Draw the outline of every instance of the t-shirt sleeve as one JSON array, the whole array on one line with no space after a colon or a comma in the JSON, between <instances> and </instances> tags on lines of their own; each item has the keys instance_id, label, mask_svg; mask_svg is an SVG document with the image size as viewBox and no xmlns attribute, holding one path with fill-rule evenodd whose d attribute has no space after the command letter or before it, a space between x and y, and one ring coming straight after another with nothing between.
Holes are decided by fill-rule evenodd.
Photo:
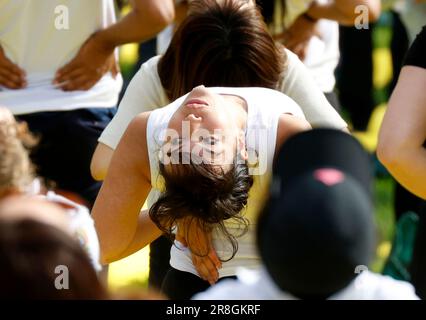
<instances>
[{"instance_id":1,"label":"t-shirt sleeve","mask_svg":"<svg viewBox=\"0 0 426 320\"><path fill-rule=\"evenodd\" d=\"M307 121L314 127L324 127L337 129L339 130L347 127L346 123L337 112L330 104L323 93L318 87L309 71L296 55L287 49L286 51L288 59L287 68L283 75L279 90L294 100L301 108L306 117Z\"/></svg>"},{"instance_id":2,"label":"t-shirt sleeve","mask_svg":"<svg viewBox=\"0 0 426 320\"><path fill-rule=\"evenodd\" d=\"M151 59L141 66L139 70L132 79L127 88L123 98L119 106L117 113L105 129L99 138L98 141L114 149L115 149L131 120L137 115L143 112L150 111L163 106L169 102L163 89L158 75L157 68L158 62L160 57L158 56Z\"/></svg>"},{"instance_id":3,"label":"t-shirt sleeve","mask_svg":"<svg viewBox=\"0 0 426 320\"><path fill-rule=\"evenodd\" d=\"M407 66L415 66L420 67L426 69L426 26L424 26L421 31L416 38L409 50L406 57L405 64Z\"/></svg>"}]
</instances>

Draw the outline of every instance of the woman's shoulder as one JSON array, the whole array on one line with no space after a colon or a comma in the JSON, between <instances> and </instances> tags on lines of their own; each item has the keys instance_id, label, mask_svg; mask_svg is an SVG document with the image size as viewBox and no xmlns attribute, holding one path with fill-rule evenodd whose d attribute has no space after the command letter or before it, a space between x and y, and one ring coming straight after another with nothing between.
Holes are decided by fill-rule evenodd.
<instances>
[{"instance_id":1,"label":"woman's shoulder","mask_svg":"<svg viewBox=\"0 0 426 320\"><path fill-rule=\"evenodd\" d=\"M276 149L280 149L283 143L291 137L295 135L304 131L311 130L312 128L308 121L302 118L295 116L291 114L281 114L279 118L278 125L277 134Z\"/></svg>"},{"instance_id":2,"label":"woman's shoulder","mask_svg":"<svg viewBox=\"0 0 426 320\"><path fill-rule=\"evenodd\" d=\"M157 68L159 63L162 56L160 54L149 59L141 65L141 69L152 70L152 72L157 72Z\"/></svg>"},{"instance_id":3,"label":"woman's shoulder","mask_svg":"<svg viewBox=\"0 0 426 320\"><path fill-rule=\"evenodd\" d=\"M252 116L261 117L270 117L275 118L279 115L284 113L288 113L301 118L304 120L305 116L300 106L290 97L284 93L280 91L271 89L263 88L256 88L243 88L247 90L246 91L245 97L249 106L250 111Z\"/></svg>"},{"instance_id":4,"label":"woman's shoulder","mask_svg":"<svg viewBox=\"0 0 426 320\"><path fill-rule=\"evenodd\" d=\"M222 94L231 94L240 96L245 99L249 103L253 103L265 106L270 103L274 103L277 105L297 105L297 103L289 96L281 91L280 90L262 87L214 87L210 89L212 89L216 92Z\"/></svg>"},{"instance_id":5,"label":"woman's shoulder","mask_svg":"<svg viewBox=\"0 0 426 320\"><path fill-rule=\"evenodd\" d=\"M150 171L148 161L141 161L141 159L149 159L148 142L148 135L147 130L148 122L151 112L143 112L134 117L128 126L116 150L116 153L119 149L118 156L127 158L127 162L134 164L136 168L146 176L149 181L150 178Z\"/></svg>"},{"instance_id":6,"label":"woman's shoulder","mask_svg":"<svg viewBox=\"0 0 426 320\"><path fill-rule=\"evenodd\" d=\"M158 65L160 61L162 56L158 55L151 58L142 64L133 77L132 81L136 81L145 85L148 85L147 80L155 90L159 90L159 89L163 90L160 78L158 72Z\"/></svg>"},{"instance_id":7,"label":"woman's shoulder","mask_svg":"<svg viewBox=\"0 0 426 320\"><path fill-rule=\"evenodd\" d=\"M134 117L132 121L129 124L126 131L127 135L133 137L142 137L146 136L146 130L148 123L149 118L152 112L148 111L149 112L143 112Z\"/></svg>"}]
</instances>

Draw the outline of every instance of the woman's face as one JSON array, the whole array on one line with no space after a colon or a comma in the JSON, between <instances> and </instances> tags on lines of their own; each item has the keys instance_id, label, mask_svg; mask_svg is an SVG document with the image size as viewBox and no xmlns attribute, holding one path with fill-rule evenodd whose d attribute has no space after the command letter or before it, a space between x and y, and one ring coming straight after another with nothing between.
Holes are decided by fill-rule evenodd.
<instances>
[{"instance_id":1,"label":"woman's face","mask_svg":"<svg viewBox=\"0 0 426 320\"><path fill-rule=\"evenodd\" d=\"M236 123L235 96L223 95L216 94L203 86L198 86L192 90L179 108L172 117L169 123L166 141L162 151L171 156L171 160L173 164L186 164L193 163L198 164L203 163L221 166L224 170L234 163L237 148L237 144L241 135L241 130ZM186 156L180 159L179 154Z\"/></svg>"}]
</instances>

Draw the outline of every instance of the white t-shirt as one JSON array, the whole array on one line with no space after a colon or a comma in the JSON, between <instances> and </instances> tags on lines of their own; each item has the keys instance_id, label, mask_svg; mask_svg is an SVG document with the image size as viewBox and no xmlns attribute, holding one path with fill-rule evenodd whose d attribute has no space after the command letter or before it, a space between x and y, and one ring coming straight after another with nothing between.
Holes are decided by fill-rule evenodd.
<instances>
[{"instance_id":1,"label":"white t-shirt","mask_svg":"<svg viewBox=\"0 0 426 320\"><path fill-rule=\"evenodd\" d=\"M197 300L299 300L296 297L279 289L275 284L265 269L256 270L256 271L241 269L238 273L237 280L224 280L204 292L196 294L192 299ZM419 300L412 285L407 282L396 280L390 277L377 274L368 271L364 271L359 275L345 288L328 298L328 300Z\"/></svg>"},{"instance_id":2,"label":"white t-shirt","mask_svg":"<svg viewBox=\"0 0 426 320\"><path fill-rule=\"evenodd\" d=\"M248 232L243 236L238 238L238 253L229 261L223 263L219 273L220 277L235 275L238 267L244 266L248 268L258 268L260 261L256 250L254 230L257 217L264 204L268 193L277 136L278 121L281 114L288 113L303 119L305 118L300 108L292 99L277 91L264 88L211 88L212 92L239 96L247 102L247 118L246 145L249 155L248 163L257 164L250 173L253 175L254 182L249 194L247 207L243 213L250 223ZM154 203L163 189L163 181L159 176L159 151L164 142L164 131L168 126L170 119L186 97L185 95L166 107L155 110L149 115L147 126L147 142L150 165L152 190L148 197L148 208ZM199 275L193 265L190 250L184 247L176 240L172 247L170 264L173 268ZM232 251L228 241L219 232L213 232L213 243L218 256L224 260L230 258ZM240 226L231 221L226 223L227 230L233 234L238 235Z\"/></svg>"},{"instance_id":3,"label":"white t-shirt","mask_svg":"<svg viewBox=\"0 0 426 320\"><path fill-rule=\"evenodd\" d=\"M79 91L65 92L54 87L51 83L57 70L71 60L76 54L81 46L93 32L115 23L114 0L74 0L70 1L56 0L45 0L41 1L27 0L0 0L0 44L8 58L26 71L28 86L24 89L10 90L0 86L0 104L6 106L16 115L44 111L61 111L92 107L111 107L116 106L123 79L119 75L114 79L110 73L105 74L93 88L87 91Z\"/></svg>"},{"instance_id":4,"label":"white t-shirt","mask_svg":"<svg viewBox=\"0 0 426 320\"><path fill-rule=\"evenodd\" d=\"M120 104L117 113L100 136L99 141L113 149L117 146L128 125L133 118L140 113L153 110L164 106L170 103L170 102L161 83L157 68L161 56L157 56L144 63L131 81ZM309 71L298 58L295 54L287 50L288 61L288 65L286 70L279 85L278 90L290 97L302 108L308 122L314 127L327 127L340 130L347 127L346 123L329 103L322 92L315 83Z\"/></svg>"},{"instance_id":5,"label":"white t-shirt","mask_svg":"<svg viewBox=\"0 0 426 320\"><path fill-rule=\"evenodd\" d=\"M47 201L57 204L62 207L66 208L65 210L70 219L69 230L73 237L79 242L81 246L87 254L94 268L97 272L101 271L102 267L100 263L100 247L98 238L94 223L89 211L86 207L78 204L52 191L48 191L46 195L40 194L42 187L41 183L39 179L34 179L31 184L26 187L25 194L33 196L37 196Z\"/></svg>"},{"instance_id":6,"label":"white t-shirt","mask_svg":"<svg viewBox=\"0 0 426 320\"><path fill-rule=\"evenodd\" d=\"M304 62L307 67L312 74L317 84L324 93L329 93L333 91L336 82L334 73L339 61L339 27L337 22L325 19L320 19L317 25L319 36L315 36L310 40ZM302 14L308 10L313 0L286 0L286 13L284 19L284 23L286 28L292 25L298 16ZM321 0L317 2L324 3L330 2L327 0Z\"/></svg>"},{"instance_id":7,"label":"white t-shirt","mask_svg":"<svg viewBox=\"0 0 426 320\"><path fill-rule=\"evenodd\" d=\"M94 223L89 211L86 207L78 204L70 200L51 191L49 191L44 198L48 201L67 206L66 212L70 218L71 222L69 227L72 235L76 239L87 254L94 268L98 273L103 269L100 263L100 247L98 238Z\"/></svg>"}]
</instances>

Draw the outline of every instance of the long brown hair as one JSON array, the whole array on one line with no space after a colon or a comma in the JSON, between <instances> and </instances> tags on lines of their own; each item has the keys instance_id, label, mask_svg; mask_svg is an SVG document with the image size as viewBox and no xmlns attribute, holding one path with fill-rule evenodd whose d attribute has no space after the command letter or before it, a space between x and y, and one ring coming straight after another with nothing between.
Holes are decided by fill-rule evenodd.
<instances>
[{"instance_id":1,"label":"long brown hair","mask_svg":"<svg viewBox=\"0 0 426 320\"><path fill-rule=\"evenodd\" d=\"M237 158L229 171L225 171L219 167L206 164L196 164L192 163L181 165L172 165L167 170L164 165L160 164L160 173L165 179L165 190L157 201L151 206L149 213L151 220L167 235L172 238L174 227L178 222L184 222L187 231L194 226L206 233L215 230L222 233L232 247L232 254L228 257L221 257L221 261L227 261L233 258L239 248L236 238L244 234L248 229L249 221L243 216L243 210L247 204L249 191L253 183L253 178L249 173L247 163L240 163ZM231 221L239 225L237 232L230 233L225 226L225 221ZM189 246L192 250L191 244L197 241L188 232L185 236ZM197 255L204 256L209 252L192 252Z\"/></svg>"},{"instance_id":2,"label":"long brown hair","mask_svg":"<svg viewBox=\"0 0 426 320\"><path fill-rule=\"evenodd\" d=\"M213 0L196 0L191 2L188 16L181 24L175 34L168 49L159 62L158 71L162 84L170 100L174 100L190 91L197 85L239 87L263 87L275 89L284 70L286 58L285 51L280 49L275 43L269 32L260 12L255 6L247 5L243 7L243 2L228 0L220 2Z\"/></svg>"}]
</instances>

